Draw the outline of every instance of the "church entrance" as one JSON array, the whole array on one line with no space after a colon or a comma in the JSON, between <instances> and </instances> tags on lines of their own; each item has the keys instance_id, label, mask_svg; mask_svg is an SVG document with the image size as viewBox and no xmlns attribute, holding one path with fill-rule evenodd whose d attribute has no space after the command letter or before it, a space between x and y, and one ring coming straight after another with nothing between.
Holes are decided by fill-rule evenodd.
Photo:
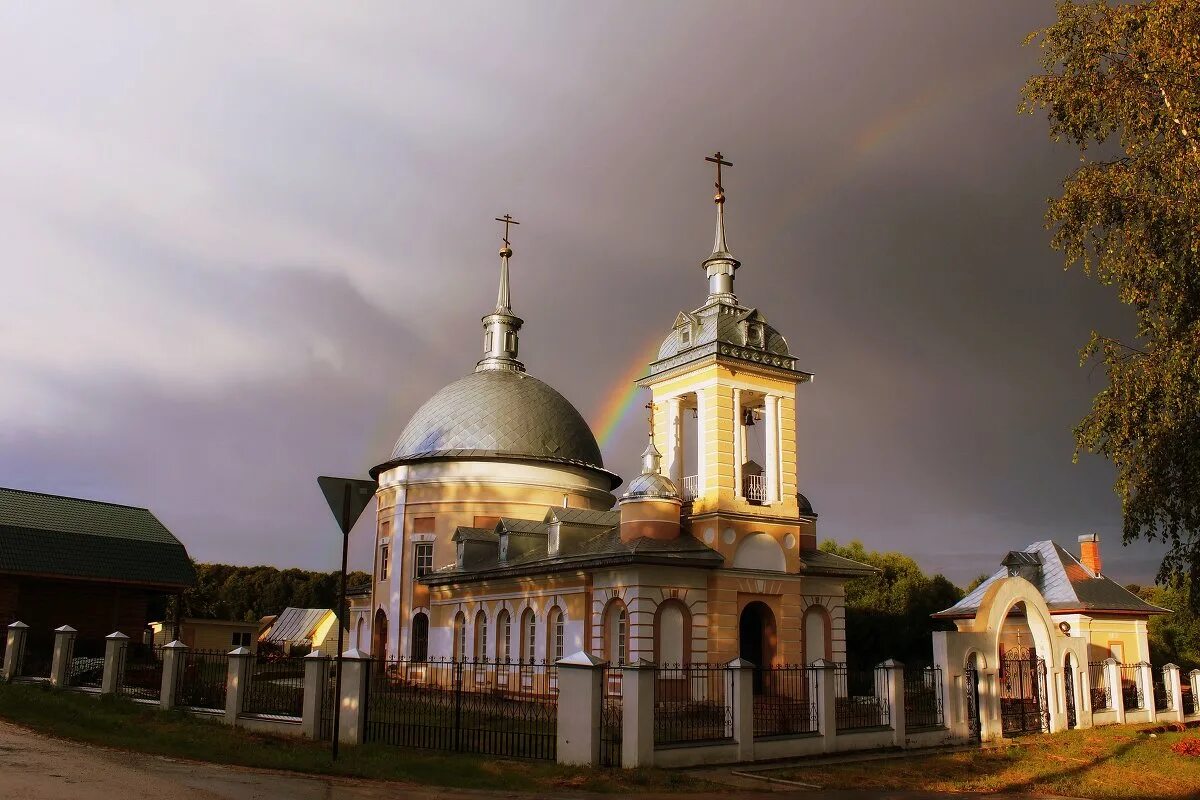
<instances>
[{"instance_id":1,"label":"church entrance","mask_svg":"<svg viewBox=\"0 0 1200 800\"><path fill-rule=\"evenodd\" d=\"M770 667L774 659L776 647L776 626L774 614L768 605L760 601L752 601L743 608L739 620L739 657L759 667ZM754 677L754 690L756 694L762 692L762 672L756 669Z\"/></svg>"},{"instance_id":2,"label":"church entrance","mask_svg":"<svg viewBox=\"0 0 1200 800\"><path fill-rule=\"evenodd\" d=\"M382 609L378 609L376 612L372 629L372 634L371 655L378 660L386 660L387 656L387 618Z\"/></svg>"}]
</instances>

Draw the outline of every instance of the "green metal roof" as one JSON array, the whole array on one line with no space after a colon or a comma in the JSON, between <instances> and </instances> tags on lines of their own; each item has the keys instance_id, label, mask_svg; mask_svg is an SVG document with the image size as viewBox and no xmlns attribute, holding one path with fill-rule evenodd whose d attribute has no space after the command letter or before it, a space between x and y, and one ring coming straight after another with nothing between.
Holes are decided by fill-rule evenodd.
<instances>
[{"instance_id":1,"label":"green metal roof","mask_svg":"<svg viewBox=\"0 0 1200 800\"><path fill-rule=\"evenodd\" d=\"M195 573L186 549L148 509L0 487L0 573L14 573L126 582L159 586L185 587L195 583Z\"/></svg>"}]
</instances>

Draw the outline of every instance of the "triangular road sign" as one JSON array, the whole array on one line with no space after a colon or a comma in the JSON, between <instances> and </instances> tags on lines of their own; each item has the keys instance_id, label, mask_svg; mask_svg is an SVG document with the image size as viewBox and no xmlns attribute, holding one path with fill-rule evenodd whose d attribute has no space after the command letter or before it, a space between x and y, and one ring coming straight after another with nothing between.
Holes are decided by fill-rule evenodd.
<instances>
[{"instance_id":1,"label":"triangular road sign","mask_svg":"<svg viewBox=\"0 0 1200 800\"><path fill-rule=\"evenodd\" d=\"M317 481L344 535L348 534L366 506L374 496L377 486L376 481L359 479L321 476Z\"/></svg>"}]
</instances>

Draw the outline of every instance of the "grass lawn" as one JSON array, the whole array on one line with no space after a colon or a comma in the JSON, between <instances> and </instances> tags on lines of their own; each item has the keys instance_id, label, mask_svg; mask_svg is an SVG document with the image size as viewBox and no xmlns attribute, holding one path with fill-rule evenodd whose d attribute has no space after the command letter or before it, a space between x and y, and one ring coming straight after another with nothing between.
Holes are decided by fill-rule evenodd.
<instances>
[{"instance_id":1,"label":"grass lawn","mask_svg":"<svg viewBox=\"0 0 1200 800\"><path fill-rule=\"evenodd\" d=\"M220 722L196 717L182 712L163 712L120 698L97 699L92 696L35 685L0 685L0 718L56 737L151 754L241 766L469 788L544 791L565 789L625 793L642 790L691 792L711 785L680 773L660 770L599 770L565 767L546 761L524 761L372 745L342 748L338 762L331 761L328 745L297 738L260 735L232 729Z\"/></svg>"},{"instance_id":2,"label":"grass lawn","mask_svg":"<svg viewBox=\"0 0 1200 800\"><path fill-rule=\"evenodd\" d=\"M1175 754L1170 746L1184 739L1200 739L1200 729L1159 734L1154 738L1137 732L1146 725L1130 725L1071 731L1049 736L1027 736L1013 746L943 755L832 766L817 766L774 771L766 774L831 788L870 790L919 790L969 792L1019 792L1089 798L1134 798L1179 800L1200 797L1200 757Z\"/></svg>"}]
</instances>

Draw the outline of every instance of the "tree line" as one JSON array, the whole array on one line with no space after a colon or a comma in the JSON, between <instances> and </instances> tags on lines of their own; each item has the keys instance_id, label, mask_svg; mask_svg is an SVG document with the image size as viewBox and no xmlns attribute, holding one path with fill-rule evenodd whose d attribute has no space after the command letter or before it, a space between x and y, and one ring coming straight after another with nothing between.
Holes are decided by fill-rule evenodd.
<instances>
[{"instance_id":1,"label":"tree line","mask_svg":"<svg viewBox=\"0 0 1200 800\"><path fill-rule=\"evenodd\" d=\"M178 599L180 617L245 621L256 621L265 616L277 614L287 607L312 608L337 608L340 573L311 571L293 568L281 569L271 566L240 566L211 563L195 563L197 580L194 586L184 591ZM370 584L370 574L356 570L348 574L347 587L352 588ZM168 604L168 612L173 618L176 602L173 598Z\"/></svg>"}]
</instances>

